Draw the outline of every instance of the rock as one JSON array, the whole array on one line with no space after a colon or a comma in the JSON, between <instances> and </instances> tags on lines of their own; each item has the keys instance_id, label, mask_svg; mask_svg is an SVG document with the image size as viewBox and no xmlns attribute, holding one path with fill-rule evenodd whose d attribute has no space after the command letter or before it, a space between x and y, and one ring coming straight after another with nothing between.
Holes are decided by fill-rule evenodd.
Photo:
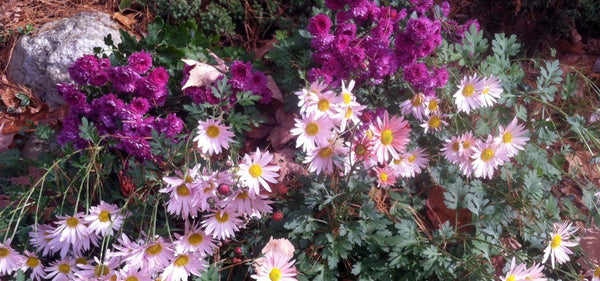
<instances>
[{"instance_id":1,"label":"rock","mask_svg":"<svg viewBox=\"0 0 600 281\"><path fill-rule=\"evenodd\" d=\"M78 57L93 53L93 47L100 47L105 48L104 39L106 35L111 34L116 45L120 42L119 27L108 14L96 12L82 12L68 18L44 24L36 35L22 37L15 47L7 71L9 79L13 82L26 85L53 109L65 102L56 90L56 84L71 81L68 72L68 68Z\"/></svg>"},{"instance_id":2,"label":"rock","mask_svg":"<svg viewBox=\"0 0 600 281\"><path fill-rule=\"evenodd\" d=\"M600 73L600 58L596 60L593 67L593 72L596 73Z\"/></svg>"}]
</instances>

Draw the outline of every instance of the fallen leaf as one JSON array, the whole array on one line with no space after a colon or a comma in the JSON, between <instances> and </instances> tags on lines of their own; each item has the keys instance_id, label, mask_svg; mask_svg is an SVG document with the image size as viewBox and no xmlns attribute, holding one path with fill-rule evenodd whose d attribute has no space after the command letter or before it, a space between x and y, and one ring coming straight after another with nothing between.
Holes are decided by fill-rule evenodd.
<instances>
[{"instance_id":1,"label":"fallen leaf","mask_svg":"<svg viewBox=\"0 0 600 281\"><path fill-rule=\"evenodd\" d=\"M182 59L182 61L188 65L193 66L189 74L189 78L183 86L182 89L195 86L198 87L206 86L212 84L219 76L223 74L219 69L212 65L197 61L188 59Z\"/></svg>"},{"instance_id":2,"label":"fallen leaf","mask_svg":"<svg viewBox=\"0 0 600 281\"><path fill-rule=\"evenodd\" d=\"M471 225L472 217L472 213L466 209L452 210L446 207L444 200L444 188L436 185L429 191L429 195L426 204L428 216L433 224L438 228L448 220L453 227L457 227L459 232L469 232L473 230L473 226Z\"/></svg>"},{"instance_id":3,"label":"fallen leaf","mask_svg":"<svg viewBox=\"0 0 600 281\"><path fill-rule=\"evenodd\" d=\"M290 178L294 178L300 175L308 176L308 172L306 170L301 164L297 163L293 160L294 151L290 149L284 149L277 152L273 153L273 163L279 166L279 180L282 184L286 184L290 181L287 175L291 175Z\"/></svg>"},{"instance_id":4,"label":"fallen leaf","mask_svg":"<svg viewBox=\"0 0 600 281\"><path fill-rule=\"evenodd\" d=\"M41 123L47 124L62 120L68 115L69 109L69 105L65 104L52 111L49 111L48 105L44 104L36 113L25 112L20 114L8 114L0 111L0 120L5 126L2 132L5 134L11 134L16 133L26 128L30 128L24 131L34 131L31 128L37 125Z\"/></svg>"},{"instance_id":5,"label":"fallen leaf","mask_svg":"<svg viewBox=\"0 0 600 281\"><path fill-rule=\"evenodd\" d=\"M113 19L114 19L123 25L128 29L131 29L132 25L138 22L137 21L135 18L135 14L131 14L125 15L123 13L119 12L115 12L113 15Z\"/></svg>"},{"instance_id":6,"label":"fallen leaf","mask_svg":"<svg viewBox=\"0 0 600 281\"><path fill-rule=\"evenodd\" d=\"M582 260L579 263L586 269L593 269L600 266L600 249L598 246L600 243L600 229L594 226L590 228L585 228L580 230L580 235L579 244L585 254L585 260L589 259L592 263L592 267Z\"/></svg>"},{"instance_id":7,"label":"fallen leaf","mask_svg":"<svg viewBox=\"0 0 600 281\"><path fill-rule=\"evenodd\" d=\"M46 170L36 168L36 167L29 166L28 168L28 172L26 175L17 177L9 178L8 181L14 184L22 185L24 186L28 186L37 181L44 175L45 171Z\"/></svg>"},{"instance_id":8,"label":"fallen leaf","mask_svg":"<svg viewBox=\"0 0 600 281\"><path fill-rule=\"evenodd\" d=\"M279 149L288 142L295 137L291 134L291 130L295 127L295 122L294 115L291 113L285 112L281 106L275 113L276 125L272 129L267 139L273 146L277 150Z\"/></svg>"},{"instance_id":9,"label":"fallen leaf","mask_svg":"<svg viewBox=\"0 0 600 281\"><path fill-rule=\"evenodd\" d=\"M261 58L272 49L274 48L274 44L277 43L277 39L274 38L269 40L264 41L264 44L259 48L254 51L254 60L257 60Z\"/></svg>"},{"instance_id":10,"label":"fallen leaf","mask_svg":"<svg viewBox=\"0 0 600 281\"><path fill-rule=\"evenodd\" d=\"M271 75L267 75L266 77L267 81L267 88L271 91L273 95L272 96L273 99L283 102L283 97L281 91L277 85L275 81Z\"/></svg>"},{"instance_id":11,"label":"fallen leaf","mask_svg":"<svg viewBox=\"0 0 600 281\"><path fill-rule=\"evenodd\" d=\"M568 155L565 157L569 165L569 171L574 173L581 174L590 179L600 179L600 164L591 164L592 154L588 151L576 151L575 154Z\"/></svg>"},{"instance_id":12,"label":"fallen leaf","mask_svg":"<svg viewBox=\"0 0 600 281\"><path fill-rule=\"evenodd\" d=\"M3 122L0 126L0 152L7 150L12 143L15 135L15 133L4 133L3 130L5 124Z\"/></svg>"}]
</instances>

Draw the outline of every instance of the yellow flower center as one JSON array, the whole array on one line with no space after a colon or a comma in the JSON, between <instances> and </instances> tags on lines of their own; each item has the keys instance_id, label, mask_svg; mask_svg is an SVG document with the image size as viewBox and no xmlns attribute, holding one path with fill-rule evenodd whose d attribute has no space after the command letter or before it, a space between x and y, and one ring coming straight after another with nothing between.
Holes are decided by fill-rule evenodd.
<instances>
[{"instance_id":1,"label":"yellow flower center","mask_svg":"<svg viewBox=\"0 0 600 281\"><path fill-rule=\"evenodd\" d=\"M394 159L393 162L395 165L399 165L402 161L404 159L401 158L397 158L399 159Z\"/></svg>"},{"instance_id":2,"label":"yellow flower center","mask_svg":"<svg viewBox=\"0 0 600 281\"><path fill-rule=\"evenodd\" d=\"M600 267L597 267L594 272L594 277L600 277Z\"/></svg>"},{"instance_id":3,"label":"yellow flower center","mask_svg":"<svg viewBox=\"0 0 600 281\"><path fill-rule=\"evenodd\" d=\"M438 109L438 105L437 101L431 100L433 101L430 101L428 105L428 109L431 111L436 111Z\"/></svg>"},{"instance_id":4,"label":"yellow flower center","mask_svg":"<svg viewBox=\"0 0 600 281\"><path fill-rule=\"evenodd\" d=\"M182 267L188 264L189 262L189 257L186 255L180 255L173 263L174 265L178 267Z\"/></svg>"},{"instance_id":5,"label":"yellow flower center","mask_svg":"<svg viewBox=\"0 0 600 281\"><path fill-rule=\"evenodd\" d=\"M505 281L516 281L516 277L513 275L509 275L511 276L507 277Z\"/></svg>"},{"instance_id":6,"label":"yellow flower center","mask_svg":"<svg viewBox=\"0 0 600 281\"><path fill-rule=\"evenodd\" d=\"M358 144L355 149L355 151L356 155L360 156L364 156L365 155L367 150L365 146L361 144Z\"/></svg>"},{"instance_id":7,"label":"yellow flower center","mask_svg":"<svg viewBox=\"0 0 600 281\"><path fill-rule=\"evenodd\" d=\"M220 223L224 223L228 221L229 219L229 215L225 212L217 212L215 216L216 220Z\"/></svg>"},{"instance_id":8,"label":"yellow flower center","mask_svg":"<svg viewBox=\"0 0 600 281\"><path fill-rule=\"evenodd\" d=\"M367 135L365 136L369 139L372 139L374 135L373 134L372 130L367 130L365 134Z\"/></svg>"},{"instance_id":9,"label":"yellow flower center","mask_svg":"<svg viewBox=\"0 0 600 281\"><path fill-rule=\"evenodd\" d=\"M191 183L193 182L193 178L189 175L186 175L185 180L184 179L185 183Z\"/></svg>"},{"instance_id":10,"label":"yellow flower center","mask_svg":"<svg viewBox=\"0 0 600 281\"><path fill-rule=\"evenodd\" d=\"M433 129L436 129L440 127L441 123L442 123L440 118L436 116L432 116L428 122L428 126Z\"/></svg>"},{"instance_id":11,"label":"yellow flower center","mask_svg":"<svg viewBox=\"0 0 600 281\"><path fill-rule=\"evenodd\" d=\"M504 143L511 143L512 139L512 134L508 132L506 132L502 137L503 144Z\"/></svg>"},{"instance_id":12,"label":"yellow flower center","mask_svg":"<svg viewBox=\"0 0 600 281\"><path fill-rule=\"evenodd\" d=\"M58 269L61 273L66 274L70 273L71 269L70 265L66 264L60 264L58 267Z\"/></svg>"},{"instance_id":13,"label":"yellow flower center","mask_svg":"<svg viewBox=\"0 0 600 281\"><path fill-rule=\"evenodd\" d=\"M4 258L9 256L10 255L10 251L6 248L2 247L1 249L0 247L0 258Z\"/></svg>"},{"instance_id":14,"label":"yellow flower center","mask_svg":"<svg viewBox=\"0 0 600 281\"><path fill-rule=\"evenodd\" d=\"M149 255L153 256L157 255L161 253L163 249L163 246L159 243L157 243L153 245L146 248L145 253Z\"/></svg>"},{"instance_id":15,"label":"yellow flower center","mask_svg":"<svg viewBox=\"0 0 600 281\"><path fill-rule=\"evenodd\" d=\"M344 118L347 119L351 118L353 114L352 108L348 107L347 109L346 107L346 110Z\"/></svg>"},{"instance_id":16,"label":"yellow flower center","mask_svg":"<svg viewBox=\"0 0 600 281\"><path fill-rule=\"evenodd\" d=\"M481 152L481 156L479 157L485 162L489 162L494 156L494 151L492 149L486 148Z\"/></svg>"},{"instance_id":17,"label":"yellow flower center","mask_svg":"<svg viewBox=\"0 0 600 281\"><path fill-rule=\"evenodd\" d=\"M99 277L107 275L110 273L110 269L105 265L101 264L103 265L97 265L94 269L94 273L96 277Z\"/></svg>"},{"instance_id":18,"label":"yellow flower center","mask_svg":"<svg viewBox=\"0 0 600 281\"><path fill-rule=\"evenodd\" d=\"M382 131L380 140L383 145L389 145L392 143L393 139L394 138L391 130L387 129L383 131Z\"/></svg>"},{"instance_id":19,"label":"yellow flower center","mask_svg":"<svg viewBox=\"0 0 600 281\"><path fill-rule=\"evenodd\" d=\"M485 95L489 93L490 89L490 88L489 86L485 86L485 87L482 91L482 95Z\"/></svg>"},{"instance_id":20,"label":"yellow flower center","mask_svg":"<svg viewBox=\"0 0 600 281\"><path fill-rule=\"evenodd\" d=\"M67 226L71 228L74 228L78 226L79 222L77 218L71 217L66 220L66 222Z\"/></svg>"},{"instance_id":21,"label":"yellow flower center","mask_svg":"<svg viewBox=\"0 0 600 281\"><path fill-rule=\"evenodd\" d=\"M241 192L243 193L238 194L236 198L241 200L245 200L245 199L249 198L249 196L247 192L245 191Z\"/></svg>"},{"instance_id":22,"label":"yellow flower center","mask_svg":"<svg viewBox=\"0 0 600 281\"><path fill-rule=\"evenodd\" d=\"M278 268L274 268L270 271L269 275L269 279L272 281L279 281L281 278L281 272Z\"/></svg>"},{"instance_id":23,"label":"yellow flower center","mask_svg":"<svg viewBox=\"0 0 600 281\"><path fill-rule=\"evenodd\" d=\"M555 249L559 247L561 245L562 239L561 235L557 234L553 237L553 238L551 242L551 249Z\"/></svg>"},{"instance_id":24,"label":"yellow flower center","mask_svg":"<svg viewBox=\"0 0 600 281\"><path fill-rule=\"evenodd\" d=\"M422 97L421 95L417 95L412 99L412 103L411 101L413 107L418 107L422 105L423 101Z\"/></svg>"},{"instance_id":25,"label":"yellow flower center","mask_svg":"<svg viewBox=\"0 0 600 281\"><path fill-rule=\"evenodd\" d=\"M319 130L319 126L317 123L313 122L306 124L305 130L306 134L310 136L314 136L318 134Z\"/></svg>"},{"instance_id":26,"label":"yellow flower center","mask_svg":"<svg viewBox=\"0 0 600 281\"><path fill-rule=\"evenodd\" d=\"M218 127L214 125L209 125L206 130L206 134L211 138L216 138L220 135L220 131Z\"/></svg>"},{"instance_id":27,"label":"yellow flower center","mask_svg":"<svg viewBox=\"0 0 600 281\"><path fill-rule=\"evenodd\" d=\"M209 183L208 187L204 188L203 191L204 193L208 193L212 191L215 187L215 184L213 182L209 182Z\"/></svg>"},{"instance_id":28,"label":"yellow flower center","mask_svg":"<svg viewBox=\"0 0 600 281\"><path fill-rule=\"evenodd\" d=\"M475 89L473 85L469 84L464 87L462 91L463 96L467 97L471 97L474 93Z\"/></svg>"},{"instance_id":29,"label":"yellow flower center","mask_svg":"<svg viewBox=\"0 0 600 281\"><path fill-rule=\"evenodd\" d=\"M188 238L188 243L194 246L196 246L203 242L203 235L202 235L198 233L192 233Z\"/></svg>"},{"instance_id":30,"label":"yellow flower center","mask_svg":"<svg viewBox=\"0 0 600 281\"><path fill-rule=\"evenodd\" d=\"M328 100L326 99L320 99L317 106L318 110L324 112L328 110L330 106L330 104Z\"/></svg>"},{"instance_id":31,"label":"yellow flower center","mask_svg":"<svg viewBox=\"0 0 600 281\"><path fill-rule=\"evenodd\" d=\"M452 145L452 150L456 152L458 152L460 149L460 144L457 140L457 142L454 142Z\"/></svg>"},{"instance_id":32,"label":"yellow flower center","mask_svg":"<svg viewBox=\"0 0 600 281\"><path fill-rule=\"evenodd\" d=\"M388 177L387 173L383 172L380 172L380 176L379 177L382 182L387 182L388 178Z\"/></svg>"},{"instance_id":33,"label":"yellow flower center","mask_svg":"<svg viewBox=\"0 0 600 281\"><path fill-rule=\"evenodd\" d=\"M248 171L250 175L254 178L257 178L261 176L262 174L262 170L261 166L257 164L254 164L250 166Z\"/></svg>"},{"instance_id":34,"label":"yellow flower center","mask_svg":"<svg viewBox=\"0 0 600 281\"><path fill-rule=\"evenodd\" d=\"M463 144L463 148L465 149L469 149L470 147L470 142L468 141L464 141Z\"/></svg>"},{"instance_id":35,"label":"yellow flower center","mask_svg":"<svg viewBox=\"0 0 600 281\"><path fill-rule=\"evenodd\" d=\"M351 101L351 97L349 93L344 93L342 94L343 100L343 101L345 104L349 104Z\"/></svg>"},{"instance_id":36,"label":"yellow flower center","mask_svg":"<svg viewBox=\"0 0 600 281\"><path fill-rule=\"evenodd\" d=\"M32 257L28 257L26 261L26 265L30 268L34 268L38 266L40 262L38 258L31 256Z\"/></svg>"},{"instance_id":37,"label":"yellow flower center","mask_svg":"<svg viewBox=\"0 0 600 281\"><path fill-rule=\"evenodd\" d=\"M114 273L110 278L109 280L112 281L117 281L117 277Z\"/></svg>"},{"instance_id":38,"label":"yellow flower center","mask_svg":"<svg viewBox=\"0 0 600 281\"><path fill-rule=\"evenodd\" d=\"M185 184L180 184L176 189L176 193L181 196L186 197L184 196L189 196L191 192L190 191Z\"/></svg>"},{"instance_id":39,"label":"yellow flower center","mask_svg":"<svg viewBox=\"0 0 600 281\"><path fill-rule=\"evenodd\" d=\"M407 158L408 162L413 163L416 159L416 155L411 155L408 159Z\"/></svg>"},{"instance_id":40,"label":"yellow flower center","mask_svg":"<svg viewBox=\"0 0 600 281\"><path fill-rule=\"evenodd\" d=\"M106 223L104 222L109 222L111 221L111 217L110 212L106 211L107 210L103 210L99 213L98 218L98 220L101 222Z\"/></svg>"},{"instance_id":41,"label":"yellow flower center","mask_svg":"<svg viewBox=\"0 0 600 281\"><path fill-rule=\"evenodd\" d=\"M333 150L329 147L324 148L320 149L318 153L319 157L324 158L330 158L332 156L333 152Z\"/></svg>"},{"instance_id":42,"label":"yellow flower center","mask_svg":"<svg viewBox=\"0 0 600 281\"><path fill-rule=\"evenodd\" d=\"M133 276L130 276L126 278L125 281L139 281L139 280L138 278Z\"/></svg>"},{"instance_id":43,"label":"yellow flower center","mask_svg":"<svg viewBox=\"0 0 600 281\"><path fill-rule=\"evenodd\" d=\"M87 265L88 263L87 259L82 257L81 258L77 258L76 260L76 264Z\"/></svg>"}]
</instances>

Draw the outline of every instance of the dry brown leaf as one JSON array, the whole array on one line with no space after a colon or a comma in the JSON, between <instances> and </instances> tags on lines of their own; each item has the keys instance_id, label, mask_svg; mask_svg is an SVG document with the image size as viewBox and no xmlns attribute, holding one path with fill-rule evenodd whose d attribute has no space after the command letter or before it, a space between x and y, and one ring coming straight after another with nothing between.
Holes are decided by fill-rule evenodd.
<instances>
[{"instance_id":1,"label":"dry brown leaf","mask_svg":"<svg viewBox=\"0 0 600 281\"><path fill-rule=\"evenodd\" d=\"M128 29L131 29L132 25L138 22L137 21L135 18L135 14L131 14L125 15L123 13L119 12L115 12L114 14L113 12L113 19L114 19L120 23Z\"/></svg>"},{"instance_id":2,"label":"dry brown leaf","mask_svg":"<svg viewBox=\"0 0 600 281\"><path fill-rule=\"evenodd\" d=\"M223 74L219 69L212 65L188 59L181 60L188 65L193 66L189 74L189 78L182 88L183 89L194 86L198 87L207 86L213 83L219 76Z\"/></svg>"},{"instance_id":3,"label":"dry brown leaf","mask_svg":"<svg viewBox=\"0 0 600 281\"><path fill-rule=\"evenodd\" d=\"M271 75L267 75L266 77L267 81L267 88L271 91L273 95L272 96L273 99L283 102L283 99L281 91L277 85L275 81Z\"/></svg>"},{"instance_id":4,"label":"dry brown leaf","mask_svg":"<svg viewBox=\"0 0 600 281\"><path fill-rule=\"evenodd\" d=\"M600 266L600 247L597 245L600 245L600 230L595 226L591 228L585 228L580 231L580 238L579 243L587 259L588 259L592 262L594 267L590 267L586 262L579 262L583 267L587 269L593 269L596 267Z\"/></svg>"},{"instance_id":5,"label":"dry brown leaf","mask_svg":"<svg viewBox=\"0 0 600 281\"><path fill-rule=\"evenodd\" d=\"M279 171L279 182L285 182L285 178L289 175L296 176L303 175L308 176L308 173L304 167L300 164L294 162L293 157L294 153L293 150L288 149L284 149L277 152L273 153L273 163L279 166L280 170Z\"/></svg>"},{"instance_id":6,"label":"dry brown leaf","mask_svg":"<svg viewBox=\"0 0 600 281\"><path fill-rule=\"evenodd\" d=\"M48 124L53 123L59 120L63 120L68 114L69 110L69 106L65 104L50 112L47 105L43 104L39 111L35 113L25 112L21 114L13 115L7 114L0 111L0 121L7 127L4 127L3 133L7 134L11 134L16 133L20 131L25 127L29 127L34 126L40 123Z\"/></svg>"},{"instance_id":7,"label":"dry brown leaf","mask_svg":"<svg viewBox=\"0 0 600 281\"><path fill-rule=\"evenodd\" d=\"M516 251L521 249L523 247L522 246L517 239L511 236L504 236L500 238L500 240L501 244L507 249L511 251Z\"/></svg>"},{"instance_id":8,"label":"dry brown leaf","mask_svg":"<svg viewBox=\"0 0 600 281\"><path fill-rule=\"evenodd\" d=\"M426 204L428 216L433 224L438 228L448 220L453 227L457 226L459 232L469 232L473 230L473 226L470 226L472 219L472 213L466 209L452 210L446 207L444 200L444 193L445 189L440 186L434 186L430 191Z\"/></svg>"},{"instance_id":9,"label":"dry brown leaf","mask_svg":"<svg viewBox=\"0 0 600 281\"><path fill-rule=\"evenodd\" d=\"M269 40L264 41L264 44L259 48L254 51L254 60L257 60L261 58L272 49L274 48L274 44L277 43L277 39L274 38Z\"/></svg>"},{"instance_id":10,"label":"dry brown leaf","mask_svg":"<svg viewBox=\"0 0 600 281\"><path fill-rule=\"evenodd\" d=\"M275 113L275 117L277 124L273 128L268 136L267 140L269 140L275 149L279 149L293 138L291 131L295 125L294 115L286 112L280 106Z\"/></svg>"},{"instance_id":11,"label":"dry brown leaf","mask_svg":"<svg viewBox=\"0 0 600 281\"><path fill-rule=\"evenodd\" d=\"M565 157L569 165L569 170L572 172L579 173L590 179L600 179L600 164L590 164L592 158L592 154L587 151L576 151L575 155L568 155Z\"/></svg>"},{"instance_id":12,"label":"dry brown leaf","mask_svg":"<svg viewBox=\"0 0 600 281\"><path fill-rule=\"evenodd\" d=\"M6 123L2 123L0 126L0 152L7 150L12 143L13 143L13 139L15 135L15 133L4 133L3 131L5 124Z\"/></svg>"},{"instance_id":13,"label":"dry brown leaf","mask_svg":"<svg viewBox=\"0 0 600 281\"><path fill-rule=\"evenodd\" d=\"M44 175L45 171L46 170L36 168L31 166L28 167L28 172L26 175L18 177L9 178L8 181L12 182L13 184L17 184L25 186L29 186L31 183L35 183L38 180Z\"/></svg>"}]
</instances>

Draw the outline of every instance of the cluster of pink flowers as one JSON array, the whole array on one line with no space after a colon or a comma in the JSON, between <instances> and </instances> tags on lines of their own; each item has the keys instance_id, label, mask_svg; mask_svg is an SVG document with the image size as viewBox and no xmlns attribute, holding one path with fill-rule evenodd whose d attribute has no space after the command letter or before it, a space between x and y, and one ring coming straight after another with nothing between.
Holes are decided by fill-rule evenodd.
<instances>
[{"instance_id":1,"label":"cluster of pink flowers","mask_svg":"<svg viewBox=\"0 0 600 281\"><path fill-rule=\"evenodd\" d=\"M410 1L413 6L412 10L417 12L419 18L411 18L403 22L405 28L401 31L401 22L407 18L407 13L405 9L399 11L390 7L381 7L376 2L367 0L337 1L326 1L326 6L336 12L335 25L334 31L332 19L324 14L320 14L310 19L307 29L313 36L311 46L314 50L312 58L321 67L311 69L308 74L309 81L316 81L320 78L333 85L339 85L340 81L354 78L358 82L367 82L373 84L379 84L384 78L393 74L400 68L404 69L405 80L410 83L417 89L429 95L434 93L435 89L443 87L447 83L448 75L447 70L435 68L429 71L428 66L417 60L430 56L441 43L440 23L436 20L431 20L428 16L433 17L433 13L426 13L432 6L432 1Z\"/></svg>"},{"instance_id":2,"label":"cluster of pink flowers","mask_svg":"<svg viewBox=\"0 0 600 281\"><path fill-rule=\"evenodd\" d=\"M89 55L78 58L69 69L70 78L77 84L60 84L56 88L70 106L69 116L63 121L63 128L58 137L58 142L63 145L69 143L80 149L88 146L88 142L79 135L82 117L84 117L94 124L100 136L107 136L105 143L110 144L113 148L122 150L134 156L139 160L148 160L153 157L148 140L151 136L153 130L164 134L169 138L174 139L177 134L181 132L184 126L183 121L174 114L161 117L151 115L151 110L164 105L168 92L167 85L169 76L163 67L153 68L152 56L148 53L143 51L129 55L127 66L112 66L110 60Z\"/></svg>"},{"instance_id":3,"label":"cluster of pink flowers","mask_svg":"<svg viewBox=\"0 0 600 281\"><path fill-rule=\"evenodd\" d=\"M459 136L455 136L450 139L445 140L445 143L441 149L446 160L459 166L463 174L468 177L472 175L478 178L492 178L496 169L518 153L519 150L523 150L526 143L530 138L526 136L527 130L515 119L510 122L506 128L499 126L498 135L494 136L490 135L486 140L482 140L475 138L471 132L466 133Z\"/></svg>"},{"instance_id":4,"label":"cluster of pink flowers","mask_svg":"<svg viewBox=\"0 0 600 281\"><path fill-rule=\"evenodd\" d=\"M358 103L353 93L354 81L350 81L348 88L343 81L341 92L337 93L329 89L326 84L319 82L312 83L309 88L296 92L299 98L299 103L301 118L295 119L295 128L290 132L297 137L296 146L300 148L307 154L304 163L309 164L308 171L320 174L333 174L336 168L341 171L348 172L354 169L355 165L359 164L377 174L379 186L385 187L395 184L397 176L413 177L420 172L428 163L427 154L424 149L418 147L412 150L406 149L410 139L411 129L407 121L401 116L391 115L385 110L375 113L364 112L365 106Z\"/></svg>"},{"instance_id":5,"label":"cluster of pink flowers","mask_svg":"<svg viewBox=\"0 0 600 281\"><path fill-rule=\"evenodd\" d=\"M492 76L480 78L476 74L471 76L467 76L463 78L458 86L457 92L453 95L455 99L455 103L459 112L464 112L468 114L473 110L483 107L491 107L496 103L503 91L502 85L496 77Z\"/></svg>"},{"instance_id":6,"label":"cluster of pink flowers","mask_svg":"<svg viewBox=\"0 0 600 281\"><path fill-rule=\"evenodd\" d=\"M264 73L253 69L252 65L248 62L236 61L232 63L230 72L231 76L227 82L231 87L233 95L229 97L229 103L234 104L236 100L236 93L241 92L250 92L261 97L258 103L267 104L271 101L272 93L267 84L267 79ZM214 95L210 86L192 86L183 89L184 94L192 98L195 103L201 104L206 103L213 104L217 104L222 101ZM184 77L182 84L183 85L187 82L190 77L190 70L194 67L186 64L183 71ZM220 76L217 80L223 79L226 76Z\"/></svg>"}]
</instances>

